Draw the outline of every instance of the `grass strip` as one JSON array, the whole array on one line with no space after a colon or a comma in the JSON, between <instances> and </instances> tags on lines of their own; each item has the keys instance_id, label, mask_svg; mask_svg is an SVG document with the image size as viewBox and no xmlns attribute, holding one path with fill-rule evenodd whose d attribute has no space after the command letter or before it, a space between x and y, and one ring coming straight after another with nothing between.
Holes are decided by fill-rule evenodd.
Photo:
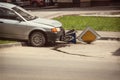
<instances>
[{"instance_id":1,"label":"grass strip","mask_svg":"<svg viewBox=\"0 0 120 80\"><path fill-rule=\"evenodd\" d=\"M85 29L87 27L91 27L95 30L100 31L116 31L117 32L118 31L119 33L120 29L120 18L118 17L105 17L91 16L82 16L73 15L69 16L63 16L55 18L53 18L59 21L63 24L63 27L68 30L72 29L81 30Z\"/></svg>"},{"instance_id":2,"label":"grass strip","mask_svg":"<svg viewBox=\"0 0 120 80\"><path fill-rule=\"evenodd\" d=\"M0 44L12 43L16 41L3 40L0 40Z\"/></svg>"}]
</instances>

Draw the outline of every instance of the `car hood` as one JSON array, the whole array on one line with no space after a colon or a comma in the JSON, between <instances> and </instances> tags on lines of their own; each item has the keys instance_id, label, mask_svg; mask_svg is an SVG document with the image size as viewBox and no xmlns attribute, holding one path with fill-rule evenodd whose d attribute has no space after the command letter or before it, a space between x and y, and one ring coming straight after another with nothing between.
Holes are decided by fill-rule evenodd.
<instances>
[{"instance_id":1,"label":"car hood","mask_svg":"<svg viewBox=\"0 0 120 80\"><path fill-rule=\"evenodd\" d=\"M47 19L39 18L35 18L37 19L32 20L32 22L40 24L47 25L53 27L61 27L62 25L59 21Z\"/></svg>"}]
</instances>

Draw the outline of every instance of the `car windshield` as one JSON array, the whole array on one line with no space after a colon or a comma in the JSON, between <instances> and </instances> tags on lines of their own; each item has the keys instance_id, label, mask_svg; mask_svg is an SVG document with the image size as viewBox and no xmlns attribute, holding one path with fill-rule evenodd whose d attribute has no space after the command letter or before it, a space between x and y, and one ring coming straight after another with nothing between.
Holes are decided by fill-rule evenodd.
<instances>
[{"instance_id":1,"label":"car windshield","mask_svg":"<svg viewBox=\"0 0 120 80\"><path fill-rule=\"evenodd\" d=\"M38 18L35 16L33 16L27 12L27 11L20 7L13 7L12 9L16 11L18 13L24 18L28 21Z\"/></svg>"}]
</instances>

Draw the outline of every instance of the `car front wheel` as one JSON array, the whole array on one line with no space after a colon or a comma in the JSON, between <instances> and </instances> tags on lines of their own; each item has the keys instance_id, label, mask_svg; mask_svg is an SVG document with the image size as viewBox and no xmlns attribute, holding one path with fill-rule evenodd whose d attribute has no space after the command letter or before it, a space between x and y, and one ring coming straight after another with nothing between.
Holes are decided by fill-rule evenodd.
<instances>
[{"instance_id":1,"label":"car front wheel","mask_svg":"<svg viewBox=\"0 0 120 80\"><path fill-rule=\"evenodd\" d=\"M39 47L44 46L46 42L44 34L40 32L34 32L30 35L30 39L29 40L31 45L35 47Z\"/></svg>"}]
</instances>

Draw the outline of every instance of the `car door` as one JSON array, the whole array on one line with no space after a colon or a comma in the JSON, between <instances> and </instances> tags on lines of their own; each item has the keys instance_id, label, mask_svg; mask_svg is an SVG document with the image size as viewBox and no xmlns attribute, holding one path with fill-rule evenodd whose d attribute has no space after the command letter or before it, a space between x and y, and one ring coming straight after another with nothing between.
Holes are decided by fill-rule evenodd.
<instances>
[{"instance_id":1,"label":"car door","mask_svg":"<svg viewBox=\"0 0 120 80\"><path fill-rule=\"evenodd\" d=\"M20 18L14 11L4 8L0 8L0 37L6 38L19 39L23 39L25 37L26 27L25 25L22 25L22 23L25 23L17 19Z\"/></svg>"}]
</instances>

